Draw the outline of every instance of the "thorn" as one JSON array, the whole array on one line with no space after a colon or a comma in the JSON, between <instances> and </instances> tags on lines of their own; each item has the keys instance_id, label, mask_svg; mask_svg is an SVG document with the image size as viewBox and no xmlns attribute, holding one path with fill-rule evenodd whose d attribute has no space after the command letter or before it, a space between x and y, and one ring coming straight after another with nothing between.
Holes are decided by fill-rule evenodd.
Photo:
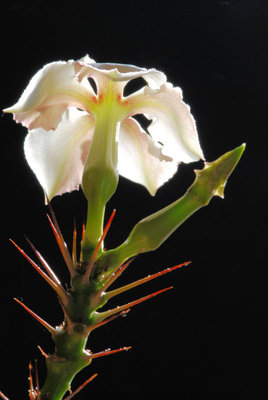
<instances>
[{"instance_id":1,"label":"thorn","mask_svg":"<svg viewBox=\"0 0 268 400\"><path fill-rule=\"evenodd\" d=\"M107 349L101 352L97 353L89 354L89 357L93 359L96 358L105 356L117 353L123 351L127 351L132 348L131 347L130 345L129 347L125 347L113 350L109 349Z\"/></svg>"},{"instance_id":2,"label":"thorn","mask_svg":"<svg viewBox=\"0 0 268 400\"><path fill-rule=\"evenodd\" d=\"M61 283L59 279L56 275L52 269L42 256L39 251L38 251L30 240L29 240L27 236L25 236L26 239L29 244L37 257L43 266L44 268L50 276L53 281L58 285L61 285Z\"/></svg>"},{"instance_id":3,"label":"thorn","mask_svg":"<svg viewBox=\"0 0 268 400\"><path fill-rule=\"evenodd\" d=\"M114 209L111 214L107 223L104 229L102 236L102 242L106 236L108 232L110 227L115 215L116 211L116 209Z\"/></svg>"},{"instance_id":4,"label":"thorn","mask_svg":"<svg viewBox=\"0 0 268 400\"><path fill-rule=\"evenodd\" d=\"M82 228L82 234L81 241L83 241L85 234L86 226L85 228L85 223L83 223Z\"/></svg>"},{"instance_id":5,"label":"thorn","mask_svg":"<svg viewBox=\"0 0 268 400\"><path fill-rule=\"evenodd\" d=\"M59 288L62 286L60 286L45 273L44 272L26 253L11 239L9 239L11 242L18 250L27 260L36 270L59 295Z\"/></svg>"},{"instance_id":6,"label":"thorn","mask_svg":"<svg viewBox=\"0 0 268 400\"><path fill-rule=\"evenodd\" d=\"M102 288L101 290L102 292L104 291L114 283L114 282L126 269L134 260L137 257L133 257L125 263L117 268L117 269L111 276Z\"/></svg>"},{"instance_id":7,"label":"thorn","mask_svg":"<svg viewBox=\"0 0 268 400\"><path fill-rule=\"evenodd\" d=\"M29 363L29 367L28 365L29 371L29 391L28 389L30 400L34 400L35 398L35 392L33 384L32 373L32 365L30 361Z\"/></svg>"},{"instance_id":8,"label":"thorn","mask_svg":"<svg viewBox=\"0 0 268 400\"><path fill-rule=\"evenodd\" d=\"M9 400L7 396L6 397L2 391L0 391L0 397L4 400Z\"/></svg>"},{"instance_id":9,"label":"thorn","mask_svg":"<svg viewBox=\"0 0 268 400\"><path fill-rule=\"evenodd\" d=\"M73 240L72 251L72 260L74 267L76 267L77 261L77 236L76 223L74 220Z\"/></svg>"},{"instance_id":10,"label":"thorn","mask_svg":"<svg viewBox=\"0 0 268 400\"><path fill-rule=\"evenodd\" d=\"M13 299L18 303L31 315L41 324L53 335L56 333L56 330L49 324L40 317L30 309L23 303L19 300L16 298Z\"/></svg>"},{"instance_id":11,"label":"thorn","mask_svg":"<svg viewBox=\"0 0 268 400\"><path fill-rule=\"evenodd\" d=\"M69 253L67 246L64 240L60 230L59 230L58 226L59 225L55 226L51 219L49 215L47 213L47 217L49 221L49 222L54 234L59 247L66 264L72 277L75 275L75 271L70 254Z\"/></svg>"},{"instance_id":12,"label":"thorn","mask_svg":"<svg viewBox=\"0 0 268 400\"><path fill-rule=\"evenodd\" d=\"M71 399L78 393L89 383L94 379L95 379L98 374L96 373L93 375L88 379L73 392L67 397L66 396L65 400L69 400Z\"/></svg>"},{"instance_id":13,"label":"thorn","mask_svg":"<svg viewBox=\"0 0 268 400\"><path fill-rule=\"evenodd\" d=\"M28 238L26 238L35 251L37 256L46 270L55 278L51 279L25 252L11 239L9 239L11 242L17 249L27 260L50 286L54 289L57 294L64 304L68 303L68 299L65 291L61 285L59 280L50 267L46 262L41 255L34 247L31 243Z\"/></svg>"},{"instance_id":14,"label":"thorn","mask_svg":"<svg viewBox=\"0 0 268 400\"><path fill-rule=\"evenodd\" d=\"M29 362L29 389L28 391L30 400L38 400L39 394L39 393L34 387L32 375L32 368L33 370L32 364L33 363Z\"/></svg>"},{"instance_id":15,"label":"thorn","mask_svg":"<svg viewBox=\"0 0 268 400\"><path fill-rule=\"evenodd\" d=\"M127 315L130 310L130 308L125 310L124 310L121 312L106 319L100 322L89 327L88 332L89 333L94 330L108 323L121 316L123 317Z\"/></svg>"},{"instance_id":16,"label":"thorn","mask_svg":"<svg viewBox=\"0 0 268 400\"><path fill-rule=\"evenodd\" d=\"M87 267L87 269L83 277L84 282L85 281L88 281L93 267L94 263L99 252L101 246L107 234L112 222L116 212L116 210L114 209L105 227L101 236L93 253L89 263Z\"/></svg>"},{"instance_id":17,"label":"thorn","mask_svg":"<svg viewBox=\"0 0 268 400\"><path fill-rule=\"evenodd\" d=\"M186 262L181 264L180 264L170 268L168 268L157 273L150 275L146 276L148 277L143 278L114 290L106 293L107 298L109 299L119 294L138 286L156 278L163 275L173 271L177 269L190 264L190 262Z\"/></svg>"},{"instance_id":18,"label":"thorn","mask_svg":"<svg viewBox=\"0 0 268 400\"><path fill-rule=\"evenodd\" d=\"M99 313L99 316L102 322L105 318L118 313L126 309L130 308L156 296L164 292L173 288L172 285L171 287L165 288L163 289L148 295L140 298L131 302L107 311L105 312Z\"/></svg>"},{"instance_id":19,"label":"thorn","mask_svg":"<svg viewBox=\"0 0 268 400\"><path fill-rule=\"evenodd\" d=\"M47 214L48 219L56 239L64 259L72 278L76 273L75 268L74 268L71 257L58 224L56 218L56 217L50 202L48 198L45 199L47 199L47 203L51 217Z\"/></svg>"},{"instance_id":20,"label":"thorn","mask_svg":"<svg viewBox=\"0 0 268 400\"><path fill-rule=\"evenodd\" d=\"M86 227L84 222L83 221L82 228L81 243L82 245L83 239L84 241ZM82 247L81 245L80 252L80 260L82 256Z\"/></svg>"},{"instance_id":21,"label":"thorn","mask_svg":"<svg viewBox=\"0 0 268 400\"><path fill-rule=\"evenodd\" d=\"M39 395L40 391L39 383L38 368L38 363L36 358L35 360L35 375L36 387L37 395Z\"/></svg>"},{"instance_id":22,"label":"thorn","mask_svg":"<svg viewBox=\"0 0 268 400\"><path fill-rule=\"evenodd\" d=\"M60 298L58 298L59 302L64 314L65 319L67 323L67 332L71 333L72 328L73 324L73 322L70 317L66 309L64 304L63 303Z\"/></svg>"},{"instance_id":23,"label":"thorn","mask_svg":"<svg viewBox=\"0 0 268 400\"><path fill-rule=\"evenodd\" d=\"M44 357L44 358L48 358L48 354L45 353L43 349L42 349L40 345L37 346L37 347L41 353Z\"/></svg>"}]
</instances>

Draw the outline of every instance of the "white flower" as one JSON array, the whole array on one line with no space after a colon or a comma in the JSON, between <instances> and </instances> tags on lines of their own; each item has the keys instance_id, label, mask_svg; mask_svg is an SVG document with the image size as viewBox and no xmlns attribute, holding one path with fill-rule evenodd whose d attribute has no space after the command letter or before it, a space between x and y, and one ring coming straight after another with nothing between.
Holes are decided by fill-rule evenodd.
<instances>
[{"instance_id":1,"label":"white flower","mask_svg":"<svg viewBox=\"0 0 268 400\"><path fill-rule=\"evenodd\" d=\"M164 74L154 69L145 69L130 65L97 63L87 56L78 61L56 62L48 64L34 76L19 100L14 106L3 110L14 114L14 119L30 129L25 141L25 152L27 160L49 198L78 188L81 183L85 168L92 162L111 165L121 175L146 187L153 196L157 189L173 176L180 162L188 163L204 157L199 144L195 123L189 108L182 100L182 91L168 83ZM129 81L141 77L145 80L145 87L128 96L123 96L124 88ZM133 116L137 114L143 114L152 121L146 132ZM94 135L98 135L94 149L90 150ZM97 90L95 94L91 79L95 81Z\"/></svg>"}]
</instances>

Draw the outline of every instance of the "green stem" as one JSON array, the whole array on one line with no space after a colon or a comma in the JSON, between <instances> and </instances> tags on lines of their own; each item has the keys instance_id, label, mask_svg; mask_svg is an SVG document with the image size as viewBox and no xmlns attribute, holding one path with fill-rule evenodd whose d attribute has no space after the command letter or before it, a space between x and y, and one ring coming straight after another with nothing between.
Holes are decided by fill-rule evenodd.
<instances>
[{"instance_id":1,"label":"green stem","mask_svg":"<svg viewBox=\"0 0 268 400\"><path fill-rule=\"evenodd\" d=\"M47 368L47 375L46 382L40 393L40 400L61 400L66 392L70 389L70 385L73 379L77 373L89 364L84 358L78 361L70 361L58 359L56 356L51 356L46 360Z\"/></svg>"},{"instance_id":2,"label":"green stem","mask_svg":"<svg viewBox=\"0 0 268 400\"><path fill-rule=\"evenodd\" d=\"M61 400L64 395L70 388L71 383L75 375L83 368L90 364L91 360L89 355L84 351L87 339L86 327L81 324L70 324L73 326L64 326L58 329L58 331L53 338L55 342L55 354L51 355L46 359L47 371L47 375L45 383L41 391L40 399L53 400Z\"/></svg>"},{"instance_id":3,"label":"green stem","mask_svg":"<svg viewBox=\"0 0 268 400\"><path fill-rule=\"evenodd\" d=\"M109 113L105 116L101 115L96 115L96 122L94 134L87 161L84 171L82 182L82 188L88 202L87 219L85 235L82 245L82 262L88 263L93 252L102 234L103 228L103 223L106 204L115 191L118 184L117 159L118 159L118 144L116 137L118 130L119 124L116 119L111 117L113 111L109 109Z\"/></svg>"},{"instance_id":4,"label":"green stem","mask_svg":"<svg viewBox=\"0 0 268 400\"><path fill-rule=\"evenodd\" d=\"M98 262L97 272L100 273L105 269L111 272L129 258L137 254L154 250L160 246L179 226L195 212L208 204L213 196L223 197L223 190L228 178L237 164L245 148L245 144L225 154L215 161L210 163L205 163L204 169L196 172L196 179L183 197L157 212L143 219L135 225L126 241L118 247L112 250L103 253Z\"/></svg>"},{"instance_id":5,"label":"green stem","mask_svg":"<svg viewBox=\"0 0 268 400\"><path fill-rule=\"evenodd\" d=\"M53 339L55 343L55 353L46 358L47 372L47 376L43 388L41 389L40 400L61 400L66 392L71 389L71 383L76 374L91 363L91 358L89 353L85 350L91 326L94 322L94 311L103 306L107 300L101 296L98 290L89 282L83 283L81 276L77 275L72 281L72 291L70 294L69 304L66 305L65 316L65 321L60 327L56 328L56 333L53 334Z\"/></svg>"}]
</instances>

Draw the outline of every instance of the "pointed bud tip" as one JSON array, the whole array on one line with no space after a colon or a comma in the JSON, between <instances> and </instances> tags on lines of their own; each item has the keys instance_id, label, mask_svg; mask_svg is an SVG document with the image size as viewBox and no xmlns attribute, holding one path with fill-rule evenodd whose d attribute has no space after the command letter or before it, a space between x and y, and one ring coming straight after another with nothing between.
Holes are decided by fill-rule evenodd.
<instances>
[{"instance_id":1,"label":"pointed bud tip","mask_svg":"<svg viewBox=\"0 0 268 400\"><path fill-rule=\"evenodd\" d=\"M213 196L224 198L224 191L227 181L237 165L245 149L246 145L244 142L242 145L224 154L214 161L210 162L205 162L204 169L195 171L198 180L200 185L206 188L208 192L213 193Z\"/></svg>"},{"instance_id":2,"label":"pointed bud tip","mask_svg":"<svg viewBox=\"0 0 268 400\"><path fill-rule=\"evenodd\" d=\"M224 170L226 171L222 171L222 181L215 193L215 195L220 196L218 197L224 198L224 189L228 179L236 167L246 147L245 143L242 144L242 145L226 153L221 157L218 159L222 164Z\"/></svg>"},{"instance_id":3,"label":"pointed bud tip","mask_svg":"<svg viewBox=\"0 0 268 400\"><path fill-rule=\"evenodd\" d=\"M225 154L228 155L238 162L242 155L245 150L246 147L246 143L244 143L239 146L235 148L227 153Z\"/></svg>"}]
</instances>

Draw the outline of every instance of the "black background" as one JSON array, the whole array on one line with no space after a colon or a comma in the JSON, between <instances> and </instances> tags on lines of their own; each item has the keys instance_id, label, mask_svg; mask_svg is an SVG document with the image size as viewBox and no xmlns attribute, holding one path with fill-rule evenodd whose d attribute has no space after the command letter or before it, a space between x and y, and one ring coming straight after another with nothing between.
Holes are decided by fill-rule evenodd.
<instances>
[{"instance_id":1,"label":"black background","mask_svg":"<svg viewBox=\"0 0 268 400\"><path fill-rule=\"evenodd\" d=\"M267 1L182 1L66 2L16 1L12 0L1 6L1 108L15 103L33 74L47 62L80 58L87 53L98 62L130 63L143 67L153 67L165 72L169 81L183 89L185 102L189 104L197 122L200 140L207 160L211 161L227 151L246 141L247 149L239 165L229 180L223 200L217 198L191 218L157 251L138 257L121 279L122 284L184 261L192 260L190 266L119 297L115 304L119 304L173 284L175 289L131 310L129 315L98 330L90 339L89 346L94 353L108 347L134 346L129 352L96 360L75 379L74 388L96 371L100 375L76 399L86 399L98 394L147 397L150 393L196 399L206 395L252 394L254 399L266 397L267 361L267 296L268 290L266 214L267 186L266 182L267 126L267 68L268 54ZM23 145L26 130L13 122L10 116L3 116L1 120L1 311L1 334L0 351L1 363L0 388L11 400L27 398L27 362L38 357L41 383L45 375L43 358L37 349L38 344L48 352L52 352L53 344L44 330L11 299L18 297L52 324L61 324L62 317L55 296L8 241L9 236L24 248L28 248L23 235L28 235L64 281L68 278L47 221L42 191L24 158ZM107 207L107 217L113 208L117 209L115 220L106 240L106 247L111 248L123 241L134 224L143 217L170 203L183 194L194 178L193 169L202 164L181 166L175 178L158 191L152 199L145 189L120 178L119 188ZM70 244L74 217L80 227L85 217L85 202L80 191L53 200L53 205L66 239Z\"/></svg>"}]
</instances>

